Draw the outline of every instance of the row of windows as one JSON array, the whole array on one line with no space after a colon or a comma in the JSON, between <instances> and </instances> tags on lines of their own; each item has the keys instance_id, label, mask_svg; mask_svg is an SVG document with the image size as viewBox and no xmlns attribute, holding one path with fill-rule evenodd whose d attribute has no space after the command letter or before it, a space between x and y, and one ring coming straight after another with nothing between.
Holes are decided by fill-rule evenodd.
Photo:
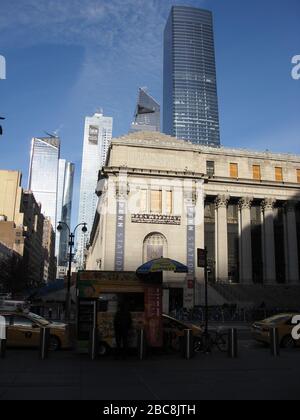
<instances>
[{"instance_id":1,"label":"row of windows","mask_svg":"<svg viewBox=\"0 0 300 420\"><path fill-rule=\"evenodd\" d=\"M262 179L261 165L252 165L252 176L253 180L261 181ZM229 176L236 179L239 178L239 167L237 163L230 163L229 172ZM279 167L275 167L274 171L275 181L280 182L284 182L283 169L284 168L277 166ZM211 177L215 175L215 162L213 161L207 161L207 175ZM300 183L300 169L296 169L297 183Z\"/></svg>"},{"instance_id":2,"label":"row of windows","mask_svg":"<svg viewBox=\"0 0 300 420\"><path fill-rule=\"evenodd\" d=\"M163 190L153 190L149 191L145 189L140 191L139 196L138 208L139 208L141 213L147 213L150 211L151 214L161 214L163 213L169 215L173 214L173 191L164 191L164 199L165 201L163 209Z\"/></svg>"}]
</instances>

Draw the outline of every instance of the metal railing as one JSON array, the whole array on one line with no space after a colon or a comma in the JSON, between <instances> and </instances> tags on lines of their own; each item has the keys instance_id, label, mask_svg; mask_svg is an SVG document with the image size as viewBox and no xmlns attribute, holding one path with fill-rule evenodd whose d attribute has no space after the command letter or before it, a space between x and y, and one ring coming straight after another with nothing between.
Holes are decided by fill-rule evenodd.
<instances>
[{"instance_id":1,"label":"metal railing","mask_svg":"<svg viewBox=\"0 0 300 420\"><path fill-rule=\"evenodd\" d=\"M285 312L291 312L285 308L263 309L248 309L238 308L234 305L225 307L221 306L215 307L210 307L208 312L209 322L224 323L236 322L239 323L250 323L265 319L274 315ZM205 320L205 307L199 306L192 309L188 309L184 308L177 310L171 312L170 315L181 321L186 322L192 322L203 323Z\"/></svg>"}]
</instances>

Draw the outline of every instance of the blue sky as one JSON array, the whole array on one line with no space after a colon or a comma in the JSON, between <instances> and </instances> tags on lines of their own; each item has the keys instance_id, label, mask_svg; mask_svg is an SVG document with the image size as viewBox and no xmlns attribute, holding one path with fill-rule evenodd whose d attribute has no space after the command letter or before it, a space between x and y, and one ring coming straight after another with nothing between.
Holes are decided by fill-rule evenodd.
<instances>
[{"instance_id":1,"label":"blue sky","mask_svg":"<svg viewBox=\"0 0 300 420\"><path fill-rule=\"evenodd\" d=\"M74 202L78 200L84 117L93 114L96 109L103 108L106 115L114 116L114 137L127 133L132 118L139 86L147 86L151 94L162 103L162 48L163 30L170 8L174 4L186 4L209 9L214 12L217 70L222 145L227 146L300 153L300 82L291 78L291 58L300 53L300 0L82 0L1 0L0 29L0 54L5 56L7 61L7 81L0 80L0 114L7 117L4 126L5 134L0 141L0 168L21 170L23 174L23 185L27 184L30 138L57 130L62 139L62 156L76 163L76 183ZM77 218L77 207L75 203L73 217Z\"/></svg>"}]
</instances>

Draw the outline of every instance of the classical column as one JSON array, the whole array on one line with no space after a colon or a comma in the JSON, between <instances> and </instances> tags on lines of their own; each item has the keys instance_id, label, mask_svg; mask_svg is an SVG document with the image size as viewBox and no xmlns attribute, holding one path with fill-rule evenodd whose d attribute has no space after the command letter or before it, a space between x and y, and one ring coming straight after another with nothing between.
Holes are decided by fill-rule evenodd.
<instances>
[{"instance_id":1,"label":"classical column","mask_svg":"<svg viewBox=\"0 0 300 420\"><path fill-rule=\"evenodd\" d=\"M252 269L252 249L251 226L251 209L253 198L249 197L244 197L239 200L239 208L240 212L239 216L240 228L240 280L241 284L253 284Z\"/></svg>"},{"instance_id":2,"label":"classical column","mask_svg":"<svg viewBox=\"0 0 300 420\"><path fill-rule=\"evenodd\" d=\"M285 205L286 214L285 223L286 249L285 256L286 254L287 274L287 282L290 284L299 284L298 248L297 233L296 214L295 210L296 202L288 201Z\"/></svg>"},{"instance_id":3,"label":"classical column","mask_svg":"<svg viewBox=\"0 0 300 420\"><path fill-rule=\"evenodd\" d=\"M264 264L264 282L266 285L275 284L276 282L276 269L275 246L274 223L274 207L276 202L277 201L271 198L267 198L262 201L263 221L263 232Z\"/></svg>"},{"instance_id":4,"label":"classical column","mask_svg":"<svg viewBox=\"0 0 300 420\"><path fill-rule=\"evenodd\" d=\"M215 199L216 211L216 275L217 281L222 282L228 282L228 238L227 215L227 209L230 197L225 195L220 195Z\"/></svg>"}]
</instances>

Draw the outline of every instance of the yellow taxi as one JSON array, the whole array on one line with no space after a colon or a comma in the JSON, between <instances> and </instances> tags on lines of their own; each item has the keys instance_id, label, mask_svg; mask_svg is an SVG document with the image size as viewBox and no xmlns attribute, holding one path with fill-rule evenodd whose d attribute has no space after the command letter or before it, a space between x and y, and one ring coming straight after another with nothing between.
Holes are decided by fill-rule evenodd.
<instances>
[{"instance_id":1,"label":"yellow taxi","mask_svg":"<svg viewBox=\"0 0 300 420\"><path fill-rule=\"evenodd\" d=\"M292 336L292 331L295 326L292 322L293 318L300 314L292 313L282 313L284 314L279 314L259 322L255 322L252 327L252 334L254 339L259 342L265 344L270 344L270 332L272 328L277 328L279 333L279 338L281 347L285 348L289 348L300 347L300 340L295 341Z\"/></svg>"},{"instance_id":2,"label":"yellow taxi","mask_svg":"<svg viewBox=\"0 0 300 420\"><path fill-rule=\"evenodd\" d=\"M28 312L8 312L0 311L0 316L4 317L5 319L7 330L7 347L38 347L40 342L40 327L46 327L50 328L50 350L55 351L62 349L67 349L71 347L71 341L69 329L67 324L55 322L51 322L35 314Z\"/></svg>"},{"instance_id":3,"label":"yellow taxi","mask_svg":"<svg viewBox=\"0 0 300 420\"><path fill-rule=\"evenodd\" d=\"M165 348L170 348L174 350L180 350L180 337L184 337L184 331L188 329L192 330L193 337L197 338L203 336L204 329L196 325L183 322L164 314L163 317L163 323L164 345Z\"/></svg>"}]
</instances>

